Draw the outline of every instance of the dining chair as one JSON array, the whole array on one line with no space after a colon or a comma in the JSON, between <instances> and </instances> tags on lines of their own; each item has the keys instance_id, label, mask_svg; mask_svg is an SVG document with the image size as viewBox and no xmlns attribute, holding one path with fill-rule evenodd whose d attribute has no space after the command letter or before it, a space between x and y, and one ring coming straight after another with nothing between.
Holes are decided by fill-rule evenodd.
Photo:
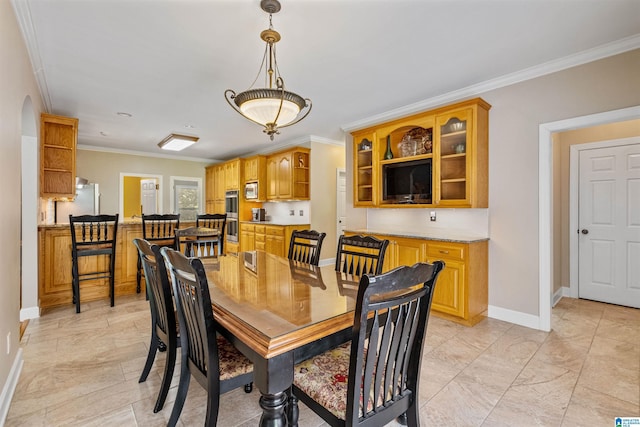
<instances>
[{"instance_id":1,"label":"dining chair","mask_svg":"<svg viewBox=\"0 0 640 427\"><path fill-rule=\"evenodd\" d=\"M142 214L142 238L151 243L156 244L162 247L166 246L176 248L175 230L179 228L180 222L180 214L150 214L148 215ZM142 266L141 258L138 257L136 284L136 291L138 294L141 290L141 279L144 272Z\"/></svg>"},{"instance_id":2,"label":"dining chair","mask_svg":"<svg viewBox=\"0 0 640 427\"><path fill-rule=\"evenodd\" d=\"M199 258L188 258L178 251L165 247L161 250L170 273L180 329L181 353L181 366L180 379L176 397L168 426L175 426L180 416L188 390L191 376L207 391L207 404L205 426L215 426L217 421L220 395L243 385L246 392L251 392L253 377L253 364L228 341L216 332L214 317L206 274L202 262Z\"/></svg>"},{"instance_id":3,"label":"dining chair","mask_svg":"<svg viewBox=\"0 0 640 427\"><path fill-rule=\"evenodd\" d=\"M326 233L313 230L294 230L291 235L288 256L289 259L306 263L318 266L320 258L320 254L323 241L326 235Z\"/></svg>"},{"instance_id":4,"label":"dining chair","mask_svg":"<svg viewBox=\"0 0 640 427\"><path fill-rule=\"evenodd\" d=\"M432 264L418 263L412 266L402 266L379 276L364 275L360 281L351 338L349 342L295 365L289 415L297 419L296 409L298 398L331 426L382 426L400 417L411 427L420 427L418 395L422 354L433 293L438 275L444 267L443 261L436 261Z\"/></svg>"},{"instance_id":5,"label":"dining chair","mask_svg":"<svg viewBox=\"0 0 640 427\"><path fill-rule=\"evenodd\" d=\"M212 257L216 257L221 254L220 242L222 238L219 229L199 227L195 226L176 230L175 234L177 250L181 250L184 245L184 254L188 257L208 258Z\"/></svg>"},{"instance_id":6,"label":"dining chair","mask_svg":"<svg viewBox=\"0 0 640 427\"><path fill-rule=\"evenodd\" d=\"M81 308L80 293L80 282L89 280L108 279L109 283L110 304L113 308L115 301L115 267L118 218L118 214L112 215L83 215L77 216L69 215L69 221L71 232L72 246L72 286L73 300L76 306L76 313L80 313ZM107 266L99 257L96 261L94 269L88 267L89 263L83 263L83 269L79 266L81 257L97 257L108 256L109 260Z\"/></svg>"},{"instance_id":7,"label":"dining chair","mask_svg":"<svg viewBox=\"0 0 640 427\"><path fill-rule=\"evenodd\" d=\"M336 259L335 270L339 272L361 276L365 274L372 274L376 275L382 272L384 258L389 241L386 239L382 240L371 236L354 235L350 236L341 235L338 243Z\"/></svg>"},{"instance_id":8,"label":"dining chair","mask_svg":"<svg viewBox=\"0 0 640 427\"><path fill-rule=\"evenodd\" d=\"M196 220L196 226L217 229L220 231L219 253L222 254L224 253L224 240L226 224L227 214L198 214Z\"/></svg>"},{"instance_id":9,"label":"dining chair","mask_svg":"<svg viewBox=\"0 0 640 427\"><path fill-rule=\"evenodd\" d=\"M161 385L153 411L156 413L162 409L170 387L174 371L177 351L180 344L171 288L163 256L160 252L160 246L150 243L143 239L137 238L132 241L139 251L145 275L146 289L149 301L151 316L151 338L148 355L141 375L139 379L139 383L146 381L151 369L158 351L166 351L166 357Z\"/></svg>"}]
</instances>

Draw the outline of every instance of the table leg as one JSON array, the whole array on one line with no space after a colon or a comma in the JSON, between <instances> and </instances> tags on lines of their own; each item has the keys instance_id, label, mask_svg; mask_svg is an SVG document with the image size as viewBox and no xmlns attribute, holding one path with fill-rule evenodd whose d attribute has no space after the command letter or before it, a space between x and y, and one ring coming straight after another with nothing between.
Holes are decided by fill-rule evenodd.
<instances>
[{"instance_id":1,"label":"table leg","mask_svg":"<svg viewBox=\"0 0 640 427\"><path fill-rule=\"evenodd\" d=\"M285 409L287 398L287 394L284 392L280 392L275 394L268 394L262 393L262 394L259 400L260 407L264 410L260 420L260 427L287 427L287 420L285 414Z\"/></svg>"}]
</instances>

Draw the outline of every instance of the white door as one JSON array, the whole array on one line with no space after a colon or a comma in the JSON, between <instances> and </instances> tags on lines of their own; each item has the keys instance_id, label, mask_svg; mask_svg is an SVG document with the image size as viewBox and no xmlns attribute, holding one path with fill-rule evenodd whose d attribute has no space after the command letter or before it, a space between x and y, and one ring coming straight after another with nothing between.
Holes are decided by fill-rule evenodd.
<instances>
[{"instance_id":1,"label":"white door","mask_svg":"<svg viewBox=\"0 0 640 427\"><path fill-rule=\"evenodd\" d=\"M342 235L346 226L346 173L344 169L337 169L337 189L336 193L337 195L336 206L337 222L336 239L338 239L340 235Z\"/></svg>"},{"instance_id":2,"label":"white door","mask_svg":"<svg viewBox=\"0 0 640 427\"><path fill-rule=\"evenodd\" d=\"M640 308L640 144L629 145L580 151L579 173L580 175L579 208L579 297L621 305Z\"/></svg>"},{"instance_id":3,"label":"white door","mask_svg":"<svg viewBox=\"0 0 640 427\"><path fill-rule=\"evenodd\" d=\"M155 214L157 213L157 187L155 179L141 179L140 183L141 187L141 195L142 213L146 215Z\"/></svg>"}]
</instances>

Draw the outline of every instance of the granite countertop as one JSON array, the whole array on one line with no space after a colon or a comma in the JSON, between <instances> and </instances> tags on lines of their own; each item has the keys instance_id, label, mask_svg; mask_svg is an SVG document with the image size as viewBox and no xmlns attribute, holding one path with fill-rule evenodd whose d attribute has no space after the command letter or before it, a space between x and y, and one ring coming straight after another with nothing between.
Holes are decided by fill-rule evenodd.
<instances>
[{"instance_id":1,"label":"granite countertop","mask_svg":"<svg viewBox=\"0 0 640 427\"><path fill-rule=\"evenodd\" d=\"M469 232L457 230L441 229L433 229L426 231L386 231L374 229L347 229L344 231L360 234L374 234L394 237L417 238L428 240L432 240L463 243L471 243L476 242L487 241L490 239L485 236L475 235Z\"/></svg>"}]
</instances>

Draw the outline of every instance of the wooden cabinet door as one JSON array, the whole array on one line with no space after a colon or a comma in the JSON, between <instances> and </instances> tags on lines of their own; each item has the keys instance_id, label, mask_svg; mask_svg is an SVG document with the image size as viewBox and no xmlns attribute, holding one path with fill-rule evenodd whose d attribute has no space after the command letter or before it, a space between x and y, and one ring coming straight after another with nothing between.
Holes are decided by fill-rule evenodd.
<instances>
[{"instance_id":1,"label":"wooden cabinet door","mask_svg":"<svg viewBox=\"0 0 640 427\"><path fill-rule=\"evenodd\" d=\"M118 239L120 243L116 257L116 270L118 274L116 281L116 288L119 283L132 282L136 282L137 270L138 251L132 240L136 238L142 238L142 230L141 226L130 226L128 227L124 227L118 229L118 234L123 237Z\"/></svg>"},{"instance_id":2,"label":"wooden cabinet door","mask_svg":"<svg viewBox=\"0 0 640 427\"><path fill-rule=\"evenodd\" d=\"M266 241L265 250L269 253L280 256L286 256L285 251L285 246L284 237L285 231L283 227L279 226L267 226L265 229Z\"/></svg>"},{"instance_id":3,"label":"wooden cabinet door","mask_svg":"<svg viewBox=\"0 0 640 427\"><path fill-rule=\"evenodd\" d=\"M461 318L466 318L465 287L465 266L464 262L455 260L442 258L446 265L438 277L432 303L432 309ZM428 261L433 262L435 259Z\"/></svg>"},{"instance_id":4,"label":"wooden cabinet door","mask_svg":"<svg viewBox=\"0 0 640 427\"><path fill-rule=\"evenodd\" d=\"M215 195L214 199L218 202L220 201L224 202L226 186L226 182L225 169L224 165L217 165L215 168L215 176L214 187ZM224 213L224 207L222 212L217 211L213 213L223 213Z\"/></svg>"},{"instance_id":5,"label":"wooden cabinet door","mask_svg":"<svg viewBox=\"0 0 640 427\"><path fill-rule=\"evenodd\" d=\"M373 144L376 139L376 132L365 131L365 132L353 133L353 198L354 206L359 207L366 207L375 206L377 202L376 194L374 190L377 177L376 168L377 165L374 166L374 161L376 157Z\"/></svg>"},{"instance_id":6,"label":"wooden cabinet door","mask_svg":"<svg viewBox=\"0 0 640 427\"><path fill-rule=\"evenodd\" d=\"M225 190L240 190L240 175L239 160L234 160L225 163L225 184L226 182Z\"/></svg>"},{"instance_id":7,"label":"wooden cabinet door","mask_svg":"<svg viewBox=\"0 0 640 427\"><path fill-rule=\"evenodd\" d=\"M405 239L398 238L396 241L396 253L397 259L395 267L404 265L411 266L418 262L423 262L426 256L426 243L424 240L412 239L409 238Z\"/></svg>"},{"instance_id":8,"label":"wooden cabinet door","mask_svg":"<svg viewBox=\"0 0 640 427\"><path fill-rule=\"evenodd\" d=\"M435 136L435 148L438 161L436 171L436 205L443 206L470 207L470 194L471 170L473 150L472 139L474 124L472 119L473 111L470 107L445 114L436 117Z\"/></svg>"},{"instance_id":9,"label":"wooden cabinet door","mask_svg":"<svg viewBox=\"0 0 640 427\"><path fill-rule=\"evenodd\" d=\"M278 158L277 173L277 198L282 199L289 199L293 198L292 177L293 170L292 159L292 153L284 153Z\"/></svg>"},{"instance_id":10,"label":"wooden cabinet door","mask_svg":"<svg viewBox=\"0 0 640 427\"><path fill-rule=\"evenodd\" d=\"M269 156L267 159L267 200L273 200L277 199L278 195L278 158L275 156Z\"/></svg>"},{"instance_id":11,"label":"wooden cabinet door","mask_svg":"<svg viewBox=\"0 0 640 427\"><path fill-rule=\"evenodd\" d=\"M252 158L244 159L244 182L258 181L258 160L257 156Z\"/></svg>"},{"instance_id":12,"label":"wooden cabinet door","mask_svg":"<svg viewBox=\"0 0 640 427\"><path fill-rule=\"evenodd\" d=\"M240 224L240 251L250 251L255 250L255 226L252 224Z\"/></svg>"}]
</instances>

